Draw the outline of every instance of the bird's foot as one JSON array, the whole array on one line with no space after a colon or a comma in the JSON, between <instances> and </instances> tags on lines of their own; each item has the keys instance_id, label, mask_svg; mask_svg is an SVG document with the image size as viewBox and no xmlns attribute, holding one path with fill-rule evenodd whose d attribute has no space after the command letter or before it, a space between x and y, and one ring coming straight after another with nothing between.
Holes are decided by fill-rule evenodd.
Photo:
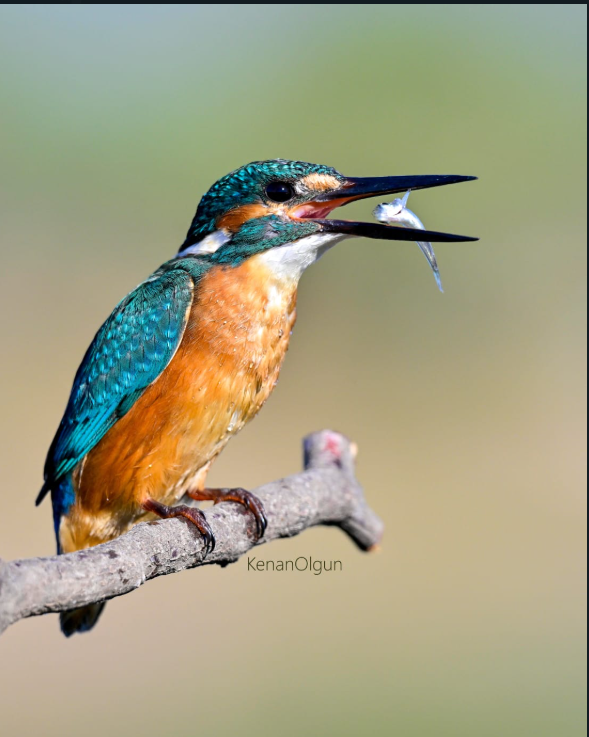
<instances>
[{"instance_id":1,"label":"bird's foot","mask_svg":"<svg viewBox=\"0 0 589 737\"><path fill-rule=\"evenodd\" d=\"M148 499L142 505L145 510L153 513L163 519L178 517L184 517L194 524L204 538L204 555L205 557L212 553L215 547L215 538L212 530L203 512L196 508L183 505L173 506L168 506L156 501L152 499Z\"/></svg>"},{"instance_id":2,"label":"bird's foot","mask_svg":"<svg viewBox=\"0 0 589 737\"><path fill-rule=\"evenodd\" d=\"M240 504L252 513L256 522L257 539L262 538L267 527L267 521L263 505L259 498L252 493L242 488L224 488L208 489L189 491L188 496L197 501L213 501L215 505L220 502L232 501Z\"/></svg>"}]
</instances>

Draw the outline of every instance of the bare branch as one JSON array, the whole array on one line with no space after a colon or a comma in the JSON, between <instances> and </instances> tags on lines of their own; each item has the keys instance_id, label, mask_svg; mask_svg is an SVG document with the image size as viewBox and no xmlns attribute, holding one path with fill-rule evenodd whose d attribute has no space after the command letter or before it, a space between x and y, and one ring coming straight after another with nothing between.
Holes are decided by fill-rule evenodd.
<instances>
[{"instance_id":1,"label":"bare branch","mask_svg":"<svg viewBox=\"0 0 589 737\"><path fill-rule=\"evenodd\" d=\"M59 612L126 594L150 579L206 564L226 565L236 561L254 546L254 522L250 514L237 504L222 503L205 512L216 539L216 549L204 560L202 539L191 523L178 518L137 524L126 534L108 543L66 555L0 562L0 632L22 618L53 612ZM279 538L294 536L311 526L326 524L340 526L363 551L375 547L381 538L383 523L368 507L354 473L355 446L343 436L327 430L309 436L304 440L305 471L260 487L254 491L264 504L268 520L266 534L260 544Z\"/></svg>"}]
</instances>

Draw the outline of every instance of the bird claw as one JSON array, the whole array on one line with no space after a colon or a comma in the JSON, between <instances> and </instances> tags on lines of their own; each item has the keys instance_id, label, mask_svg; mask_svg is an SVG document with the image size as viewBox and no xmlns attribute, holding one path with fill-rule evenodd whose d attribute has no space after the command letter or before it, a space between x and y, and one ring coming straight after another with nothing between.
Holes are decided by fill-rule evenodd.
<instances>
[{"instance_id":1,"label":"bird claw","mask_svg":"<svg viewBox=\"0 0 589 737\"><path fill-rule=\"evenodd\" d=\"M198 501L210 500L217 504L223 502L232 501L240 504L253 514L256 526L256 541L260 540L264 535L267 528L267 520L262 502L255 494L242 488L229 488L207 489L187 492L189 496Z\"/></svg>"},{"instance_id":2,"label":"bird claw","mask_svg":"<svg viewBox=\"0 0 589 737\"><path fill-rule=\"evenodd\" d=\"M168 506L151 499L143 503L143 508L147 511L152 512L163 519L182 517L193 523L202 536L204 543L204 559L214 551L216 543L214 534L202 510L184 505L173 506Z\"/></svg>"},{"instance_id":3,"label":"bird claw","mask_svg":"<svg viewBox=\"0 0 589 737\"><path fill-rule=\"evenodd\" d=\"M253 514L256 525L257 537L258 540L264 536L267 526L267 519L265 515L264 507L260 499L252 493L244 489L234 489L233 492L239 492L242 496L244 506Z\"/></svg>"},{"instance_id":4,"label":"bird claw","mask_svg":"<svg viewBox=\"0 0 589 737\"><path fill-rule=\"evenodd\" d=\"M202 535L204 543L204 558L205 558L214 551L216 544L216 540L213 532L203 512L200 510L195 509L191 507L186 507L192 512L198 512L198 518L194 519L191 515L190 519L194 524Z\"/></svg>"}]
</instances>

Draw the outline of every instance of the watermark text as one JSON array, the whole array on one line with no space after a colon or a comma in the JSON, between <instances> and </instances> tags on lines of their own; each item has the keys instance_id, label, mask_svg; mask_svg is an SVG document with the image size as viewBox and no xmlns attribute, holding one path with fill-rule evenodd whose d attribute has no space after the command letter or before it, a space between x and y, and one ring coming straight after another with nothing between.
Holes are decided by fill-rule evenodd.
<instances>
[{"instance_id":1,"label":"watermark text","mask_svg":"<svg viewBox=\"0 0 589 737\"><path fill-rule=\"evenodd\" d=\"M295 559L287 560L260 560L255 557L247 557L247 571L258 572L309 572L315 575L320 575L325 572L334 572L343 570L342 562L339 560L322 560L309 557L300 556Z\"/></svg>"}]
</instances>

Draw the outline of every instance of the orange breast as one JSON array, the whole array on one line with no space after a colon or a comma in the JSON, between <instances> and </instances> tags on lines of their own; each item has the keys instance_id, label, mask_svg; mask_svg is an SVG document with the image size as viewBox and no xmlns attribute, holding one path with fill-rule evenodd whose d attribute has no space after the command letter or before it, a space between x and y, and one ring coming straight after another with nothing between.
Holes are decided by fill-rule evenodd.
<instances>
[{"instance_id":1,"label":"orange breast","mask_svg":"<svg viewBox=\"0 0 589 737\"><path fill-rule=\"evenodd\" d=\"M73 475L77 499L62 523L60 535L64 551L82 548L116 537L145 515L140 505L149 496L167 504L175 503L189 488L203 488L209 464L234 434L257 413L275 386L295 319L296 286L278 279L256 256L237 267L215 267L202 280L197 289L186 330L177 352L166 369L88 455Z\"/></svg>"}]
</instances>

